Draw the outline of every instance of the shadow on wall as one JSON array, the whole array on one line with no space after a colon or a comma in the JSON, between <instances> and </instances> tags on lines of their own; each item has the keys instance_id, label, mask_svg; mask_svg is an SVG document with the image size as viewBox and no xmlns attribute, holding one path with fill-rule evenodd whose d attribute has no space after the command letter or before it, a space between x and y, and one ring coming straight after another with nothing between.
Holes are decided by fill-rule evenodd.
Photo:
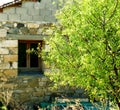
<instances>
[{"instance_id":1,"label":"shadow on wall","mask_svg":"<svg viewBox=\"0 0 120 110\"><path fill-rule=\"evenodd\" d=\"M8 109L9 110L33 110L34 105L37 105L40 101L49 99L50 98L45 96L46 89L48 89L50 83L48 83L48 78L47 78L44 76L26 76L10 77L8 78L7 76L1 75L3 77L0 77L0 105L1 103L0 107L4 106L3 105L7 107ZM7 110L1 108L0 110Z\"/></svg>"},{"instance_id":2,"label":"shadow on wall","mask_svg":"<svg viewBox=\"0 0 120 110\"><path fill-rule=\"evenodd\" d=\"M9 77L2 75L2 77L0 77L0 102L2 102L1 105L4 105L8 107L8 110L33 110L38 106L35 106L40 104L40 102L54 102L57 97L61 98L64 97L84 98L87 96L82 94L84 94L84 90L82 90L79 88L78 88L62 87L55 89L51 88L53 87L53 82L50 81L47 77L43 75L39 76L25 76ZM6 110L5 108L4 110ZM35 110L37 110L36 108Z\"/></svg>"},{"instance_id":3,"label":"shadow on wall","mask_svg":"<svg viewBox=\"0 0 120 110\"><path fill-rule=\"evenodd\" d=\"M17 97L20 97L16 95L16 97L14 91L15 92L16 92L20 94L23 93L19 90L17 90L17 86L19 85L19 81L18 83L17 78L7 78L6 76L2 76L0 79L0 110L15 110L13 109L18 110L24 110L26 107L22 105L25 103L25 100L27 103L28 99L29 98L25 98L23 102L21 99L21 101L14 99Z\"/></svg>"}]
</instances>

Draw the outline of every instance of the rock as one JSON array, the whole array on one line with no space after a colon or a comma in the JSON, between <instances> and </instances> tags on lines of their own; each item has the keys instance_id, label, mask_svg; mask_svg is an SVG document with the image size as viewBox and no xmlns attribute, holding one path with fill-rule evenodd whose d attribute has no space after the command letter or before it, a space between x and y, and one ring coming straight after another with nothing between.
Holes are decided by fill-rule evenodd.
<instances>
[{"instance_id":1,"label":"rock","mask_svg":"<svg viewBox=\"0 0 120 110\"><path fill-rule=\"evenodd\" d=\"M10 34L18 34L19 33L19 29L17 28L13 28L9 29L7 33Z\"/></svg>"},{"instance_id":2,"label":"rock","mask_svg":"<svg viewBox=\"0 0 120 110\"><path fill-rule=\"evenodd\" d=\"M39 24L29 23L28 22L28 26L27 24L28 28L39 28Z\"/></svg>"},{"instance_id":3,"label":"rock","mask_svg":"<svg viewBox=\"0 0 120 110\"><path fill-rule=\"evenodd\" d=\"M17 24L17 28L21 29L19 28L24 27L24 24L23 23L19 23Z\"/></svg>"},{"instance_id":4,"label":"rock","mask_svg":"<svg viewBox=\"0 0 120 110\"><path fill-rule=\"evenodd\" d=\"M15 26L11 23L8 23L4 24L4 27L13 28Z\"/></svg>"},{"instance_id":5,"label":"rock","mask_svg":"<svg viewBox=\"0 0 120 110\"><path fill-rule=\"evenodd\" d=\"M37 34L37 29L33 28L30 28L29 31L30 35L31 33L32 35Z\"/></svg>"},{"instance_id":6,"label":"rock","mask_svg":"<svg viewBox=\"0 0 120 110\"><path fill-rule=\"evenodd\" d=\"M29 34L29 31L27 27L21 27L19 31L21 35L22 34Z\"/></svg>"},{"instance_id":7,"label":"rock","mask_svg":"<svg viewBox=\"0 0 120 110\"><path fill-rule=\"evenodd\" d=\"M37 32L37 34L41 34L40 35L43 33L43 29L41 28L39 28Z\"/></svg>"}]
</instances>

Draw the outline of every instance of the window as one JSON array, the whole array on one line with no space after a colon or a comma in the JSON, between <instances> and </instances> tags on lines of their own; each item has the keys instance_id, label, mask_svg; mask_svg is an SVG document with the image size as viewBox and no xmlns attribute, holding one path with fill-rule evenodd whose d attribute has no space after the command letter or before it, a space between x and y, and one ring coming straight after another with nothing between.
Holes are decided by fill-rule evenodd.
<instances>
[{"instance_id":1,"label":"window","mask_svg":"<svg viewBox=\"0 0 120 110\"><path fill-rule=\"evenodd\" d=\"M34 53L25 52L29 49L33 49L36 50L38 46L39 43L39 47L41 51L42 47L41 49L42 45L42 41L32 41L24 40L20 40L18 44L18 60L19 74L29 74L27 75L34 74L39 74L43 73L42 64L42 59L41 57L37 57L39 56L33 52Z\"/></svg>"}]
</instances>

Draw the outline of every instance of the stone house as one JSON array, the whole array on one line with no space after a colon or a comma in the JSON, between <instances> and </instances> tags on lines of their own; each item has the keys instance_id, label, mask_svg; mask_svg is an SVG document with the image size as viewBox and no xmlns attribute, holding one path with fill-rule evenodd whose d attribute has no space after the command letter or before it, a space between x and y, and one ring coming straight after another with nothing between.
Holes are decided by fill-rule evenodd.
<instances>
[{"instance_id":1,"label":"stone house","mask_svg":"<svg viewBox=\"0 0 120 110\"><path fill-rule=\"evenodd\" d=\"M47 44L45 44L45 42L44 38L49 38L49 36L52 32L51 28L53 23L56 23L57 21L54 15L55 15L56 10L60 9L58 0L13 0L15 1L0 6L0 81L1 79L0 86L0 101L2 101L6 103L4 104L9 104L9 102L12 102L12 106L16 106L16 104L19 105L19 109L22 104L32 105L30 104L34 104L43 101L47 101L49 100L52 93L63 93L69 95L80 97L84 97L83 95L83 91L73 88L68 88L53 90L51 88L51 84L48 78L44 76L44 71L45 73L48 69L47 65L46 67L41 57L38 57L34 54L30 54L25 51L34 48L35 50L38 45L40 46L39 51L43 48L47 49ZM52 3L55 2L55 4ZM29 108L26 109L29 110Z\"/></svg>"}]
</instances>

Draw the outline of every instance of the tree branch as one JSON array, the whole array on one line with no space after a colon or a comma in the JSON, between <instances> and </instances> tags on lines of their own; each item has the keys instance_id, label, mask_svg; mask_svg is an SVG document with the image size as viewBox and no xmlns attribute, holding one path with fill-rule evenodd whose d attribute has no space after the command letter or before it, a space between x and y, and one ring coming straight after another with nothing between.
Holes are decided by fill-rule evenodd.
<instances>
[{"instance_id":1,"label":"tree branch","mask_svg":"<svg viewBox=\"0 0 120 110\"><path fill-rule=\"evenodd\" d=\"M116 4L114 9L111 15L107 21L108 22L111 20L115 13L118 5L118 0L116 0Z\"/></svg>"}]
</instances>

